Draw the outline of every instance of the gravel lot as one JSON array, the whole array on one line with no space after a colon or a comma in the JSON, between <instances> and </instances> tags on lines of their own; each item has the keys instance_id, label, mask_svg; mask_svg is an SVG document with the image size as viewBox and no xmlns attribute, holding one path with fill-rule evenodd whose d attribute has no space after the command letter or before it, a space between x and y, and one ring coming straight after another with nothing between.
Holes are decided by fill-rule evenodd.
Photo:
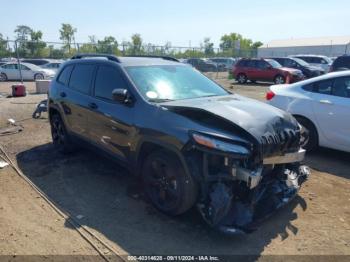
<instances>
[{"instance_id":1,"label":"gravel lot","mask_svg":"<svg viewBox=\"0 0 350 262\"><path fill-rule=\"evenodd\" d=\"M248 235L228 238L209 230L194 210L175 218L168 217L160 213L144 200L137 184L126 171L116 164L100 156L94 152L83 149L71 156L62 156L55 152L52 146L47 115L37 120L30 119L36 103L44 99L45 95L31 94L23 98L0 98L0 127L4 127L8 118L18 119L25 129L21 133L0 137L0 142L25 174L48 196L58 205L67 211L71 217L79 218L80 223L89 228L108 243L121 254L201 254L224 255L251 255L255 258L265 255L350 255L350 154L327 149L320 149L311 154L307 155L306 162L312 169L312 175L301 191L299 196L289 205L264 222L257 231ZM9 254L96 254L89 244L74 231L68 224L61 220L35 192L15 174L9 166L0 170L0 255ZM260 84L240 86L227 79L227 74L210 75L213 79L234 92L263 101L268 84ZM0 83L0 94L9 93L11 83ZM339 256L332 257L332 261L347 261L350 257ZM27 91L34 92L34 83L26 82ZM316 261L327 261L330 257L318 257ZM315 257L304 257L306 261Z\"/></svg>"}]
</instances>

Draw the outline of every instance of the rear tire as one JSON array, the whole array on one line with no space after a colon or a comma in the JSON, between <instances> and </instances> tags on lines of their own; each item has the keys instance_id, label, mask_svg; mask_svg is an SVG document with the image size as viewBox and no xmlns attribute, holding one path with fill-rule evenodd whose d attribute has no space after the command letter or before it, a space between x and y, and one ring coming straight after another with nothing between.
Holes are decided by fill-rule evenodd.
<instances>
[{"instance_id":1,"label":"rear tire","mask_svg":"<svg viewBox=\"0 0 350 262\"><path fill-rule=\"evenodd\" d=\"M198 191L197 185L193 179L192 176L186 173L181 162L174 154L164 150L157 150L149 155L143 163L142 173L142 177L145 193L157 209L169 215L178 215L183 213L190 209L196 202Z\"/></svg>"},{"instance_id":2,"label":"rear tire","mask_svg":"<svg viewBox=\"0 0 350 262\"><path fill-rule=\"evenodd\" d=\"M0 82L4 82L8 80L7 77L8 76L4 73L1 73L0 76Z\"/></svg>"},{"instance_id":3,"label":"rear tire","mask_svg":"<svg viewBox=\"0 0 350 262\"><path fill-rule=\"evenodd\" d=\"M35 81L38 80L43 80L44 79L44 75L40 73L34 75L34 79Z\"/></svg>"},{"instance_id":4,"label":"rear tire","mask_svg":"<svg viewBox=\"0 0 350 262\"><path fill-rule=\"evenodd\" d=\"M63 121L58 113L54 113L50 118L51 132L53 143L57 150L61 153L65 154L73 152L75 149L75 145L72 143L68 133L67 132Z\"/></svg>"},{"instance_id":5,"label":"rear tire","mask_svg":"<svg viewBox=\"0 0 350 262\"><path fill-rule=\"evenodd\" d=\"M277 75L276 77L275 75L274 82L276 84L284 84L285 82L285 77L281 75Z\"/></svg>"},{"instance_id":6,"label":"rear tire","mask_svg":"<svg viewBox=\"0 0 350 262\"><path fill-rule=\"evenodd\" d=\"M304 149L306 149L308 151L312 151L318 147L318 133L316 128L312 122L304 118L300 117L295 117L299 123L301 125L304 127L306 132L308 132L308 139L305 145L304 144Z\"/></svg>"},{"instance_id":7,"label":"rear tire","mask_svg":"<svg viewBox=\"0 0 350 262\"><path fill-rule=\"evenodd\" d=\"M241 73L239 74L238 74L236 79L239 84L245 84L247 81L247 76L245 74Z\"/></svg>"}]
</instances>

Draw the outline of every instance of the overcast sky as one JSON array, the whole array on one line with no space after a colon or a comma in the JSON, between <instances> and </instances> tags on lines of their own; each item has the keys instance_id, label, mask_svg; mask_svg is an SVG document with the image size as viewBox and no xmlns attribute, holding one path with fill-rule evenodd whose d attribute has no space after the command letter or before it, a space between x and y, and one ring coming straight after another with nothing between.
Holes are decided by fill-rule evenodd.
<instances>
[{"instance_id":1,"label":"overcast sky","mask_svg":"<svg viewBox=\"0 0 350 262\"><path fill-rule=\"evenodd\" d=\"M129 40L132 33L140 33L144 41L162 45L169 41L175 46L188 46L191 41L191 46L198 46L204 37L210 37L217 47L221 36L227 33L236 32L255 41L267 42L274 39L327 36L350 35L350 21L349 16L350 0L334 0L330 1L312 0L296 0L292 1L270 0L248 0L244 1L236 0L220 0L210 1L202 0L198 1L194 0L122 0L61 0L57 1L37 0L8 0L1 1L0 22L0 31L5 37L14 38L14 30L17 25L24 24L43 32L45 41L59 41L59 29L62 23L70 23L77 29L76 42L83 42L88 41L88 36L93 35L100 39L107 35L113 35L118 41Z\"/></svg>"}]
</instances>

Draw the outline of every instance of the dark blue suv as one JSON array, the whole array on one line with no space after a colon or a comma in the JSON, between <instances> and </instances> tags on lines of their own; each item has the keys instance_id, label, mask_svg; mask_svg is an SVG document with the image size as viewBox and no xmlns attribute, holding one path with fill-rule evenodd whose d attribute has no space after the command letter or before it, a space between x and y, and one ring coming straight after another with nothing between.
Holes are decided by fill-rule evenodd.
<instances>
[{"instance_id":1,"label":"dark blue suv","mask_svg":"<svg viewBox=\"0 0 350 262\"><path fill-rule=\"evenodd\" d=\"M145 194L158 209L170 215L178 215L196 206L204 219L209 225L223 232L232 234L252 231L256 227L256 222L285 204L295 196L308 174L308 169L300 164L305 152L301 147L305 137L299 124L291 115L267 104L230 93L220 86L196 70L169 57L117 57L109 55L90 55L77 55L67 62L63 64L50 86L48 107L53 142L59 151L66 153L73 151L76 145L89 145L111 156L126 167L142 181Z\"/></svg>"}]
</instances>

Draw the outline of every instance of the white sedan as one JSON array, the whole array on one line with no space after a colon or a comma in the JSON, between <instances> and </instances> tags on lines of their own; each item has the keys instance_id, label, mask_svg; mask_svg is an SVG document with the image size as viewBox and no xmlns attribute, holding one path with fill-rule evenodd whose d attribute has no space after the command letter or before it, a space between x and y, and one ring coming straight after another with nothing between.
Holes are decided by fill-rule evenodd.
<instances>
[{"instance_id":1,"label":"white sedan","mask_svg":"<svg viewBox=\"0 0 350 262\"><path fill-rule=\"evenodd\" d=\"M35 65L28 63L22 63L20 64L21 68L21 71L23 79L24 80L35 80L50 79L54 77L55 76L55 72L53 70L49 69L44 69ZM21 78L20 77L19 66L17 62L10 62L12 63L7 63L0 66L0 81L15 80L20 80Z\"/></svg>"},{"instance_id":2,"label":"white sedan","mask_svg":"<svg viewBox=\"0 0 350 262\"><path fill-rule=\"evenodd\" d=\"M309 133L309 139L305 147L306 149L311 150L318 146L322 146L343 151L350 152L350 71L339 72L331 73L289 85L274 85L270 87L270 91L267 92L266 96L268 103L290 113L295 116L298 121Z\"/></svg>"}]
</instances>

